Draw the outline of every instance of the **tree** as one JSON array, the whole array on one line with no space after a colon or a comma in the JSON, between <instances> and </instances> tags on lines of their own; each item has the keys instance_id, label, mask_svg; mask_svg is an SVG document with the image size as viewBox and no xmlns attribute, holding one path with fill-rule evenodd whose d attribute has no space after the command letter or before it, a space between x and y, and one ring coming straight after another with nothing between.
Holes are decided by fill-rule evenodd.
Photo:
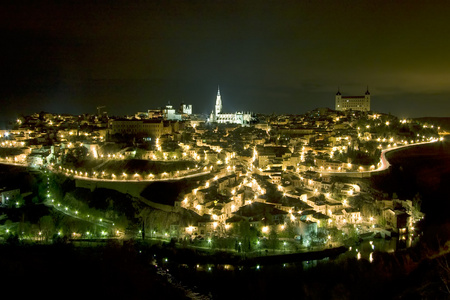
<instances>
[{"instance_id":1,"label":"tree","mask_svg":"<svg viewBox=\"0 0 450 300\"><path fill-rule=\"evenodd\" d=\"M55 226L53 218L51 216L47 215L40 218L38 224L41 234L45 239L46 240L48 240L53 234L55 230Z\"/></svg>"},{"instance_id":2,"label":"tree","mask_svg":"<svg viewBox=\"0 0 450 300\"><path fill-rule=\"evenodd\" d=\"M279 241L277 231L273 229L271 229L269 235L268 240L268 244L269 248L273 250L278 249L279 245Z\"/></svg>"},{"instance_id":3,"label":"tree","mask_svg":"<svg viewBox=\"0 0 450 300\"><path fill-rule=\"evenodd\" d=\"M18 234L22 236L28 236L31 232L31 224L28 222L24 222L26 221L22 220L19 222L18 229Z\"/></svg>"},{"instance_id":4,"label":"tree","mask_svg":"<svg viewBox=\"0 0 450 300\"><path fill-rule=\"evenodd\" d=\"M296 227L294 223L290 221L288 221L285 225L284 229L283 229L279 235L280 237L291 238L291 239L295 237L297 234L298 227Z\"/></svg>"},{"instance_id":5,"label":"tree","mask_svg":"<svg viewBox=\"0 0 450 300\"><path fill-rule=\"evenodd\" d=\"M412 202L412 213L414 218L418 218L420 214L422 201L421 197L419 193L418 193L413 197Z\"/></svg>"},{"instance_id":6,"label":"tree","mask_svg":"<svg viewBox=\"0 0 450 300\"><path fill-rule=\"evenodd\" d=\"M12 246L19 246L20 244L19 236L15 234L10 233L7 237L5 241L6 244Z\"/></svg>"},{"instance_id":7,"label":"tree","mask_svg":"<svg viewBox=\"0 0 450 300\"><path fill-rule=\"evenodd\" d=\"M350 224L344 225L350 240L354 242L357 242L359 237L358 234L358 233L354 225Z\"/></svg>"},{"instance_id":8,"label":"tree","mask_svg":"<svg viewBox=\"0 0 450 300\"><path fill-rule=\"evenodd\" d=\"M387 221L385 217L383 217L385 216L381 214L378 218L378 224L383 227L385 227L387 225Z\"/></svg>"},{"instance_id":9,"label":"tree","mask_svg":"<svg viewBox=\"0 0 450 300\"><path fill-rule=\"evenodd\" d=\"M235 232L239 237L240 242L241 241L242 245L241 249L245 252L247 252L251 251L251 247L250 245L257 239L258 233L255 229L254 227L250 226L250 222L246 220L242 220L238 225L236 230Z\"/></svg>"}]
</instances>

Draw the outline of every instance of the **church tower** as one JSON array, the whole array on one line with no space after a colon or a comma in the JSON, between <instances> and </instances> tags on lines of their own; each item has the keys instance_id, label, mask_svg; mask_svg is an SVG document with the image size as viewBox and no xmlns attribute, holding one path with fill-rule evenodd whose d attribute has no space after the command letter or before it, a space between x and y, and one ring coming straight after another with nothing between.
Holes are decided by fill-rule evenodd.
<instances>
[{"instance_id":1,"label":"church tower","mask_svg":"<svg viewBox=\"0 0 450 300\"><path fill-rule=\"evenodd\" d=\"M215 115L218 116L222 111L222 104L220 92L220 88L218 87L217 97L216 98L215 111Z\"/></svg>"}]
</instances>

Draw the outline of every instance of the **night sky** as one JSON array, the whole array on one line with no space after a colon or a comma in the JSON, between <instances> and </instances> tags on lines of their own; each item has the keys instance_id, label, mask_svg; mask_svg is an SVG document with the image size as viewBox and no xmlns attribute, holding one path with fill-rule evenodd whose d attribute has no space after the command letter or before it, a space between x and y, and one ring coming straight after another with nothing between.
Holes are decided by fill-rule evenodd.
<instances>
[{"instance_id":1,"label":"night sky","mask_svg":"<svg viewBox=\"0 0 450 300\"><path fill-rule=\"evenodd\" d=\"M28 114L41 111L78 114L96 112L96 106L105 105L110 115L122 115L164 106L169 102L177 107L182 101L193 106L194 113L209 113L213 108L218 85L220 85L224 110L230 112L240 110L264 113L284 113L301 114L318 107L334 107L334 96L339 86L343 95L362 95L368 85L372 96L372 109L379 112L389 112L400 117L450 116L450 1L355 1L320 0L308 1L117 1L113 4L100 1L33 1L0 5L1 62L0 119L14 118L19 113Z\"/></svg>"}]
</instances>

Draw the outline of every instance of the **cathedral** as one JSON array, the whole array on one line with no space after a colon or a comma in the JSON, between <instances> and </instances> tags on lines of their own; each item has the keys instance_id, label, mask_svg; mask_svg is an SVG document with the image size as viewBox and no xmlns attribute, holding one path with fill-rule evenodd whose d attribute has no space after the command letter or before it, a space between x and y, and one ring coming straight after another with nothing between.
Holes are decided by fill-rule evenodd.
<instances>
[{"instance_id":1,"label":"cathedral","mask_svg":"<svg viewBox=\"0 0 450 300\"><path fill-rule=\"evenodd\" d=\"M208 122L213 123L213 122L220 123L225 123L245 125L250 125L253 118L253 113L249 112L222 113L222 102L220 93L220 89L218 88L216 99L215 109L211 113Z\"/></svg>"}]
</instances>

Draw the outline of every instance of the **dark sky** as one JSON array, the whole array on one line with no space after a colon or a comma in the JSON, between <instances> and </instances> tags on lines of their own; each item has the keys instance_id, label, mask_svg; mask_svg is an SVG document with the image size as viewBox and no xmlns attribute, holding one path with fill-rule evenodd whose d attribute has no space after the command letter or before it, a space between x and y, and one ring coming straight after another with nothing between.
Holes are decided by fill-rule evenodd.
<instances>
[{"instance_id":1,"label":"dark sky","mask_svg":"<svg viewBox=\"0 0 450 300\"><path fill-rule=\"evenodd\" d=\"M372 95L372 109L381 112L390 112L401 117L434 116L450 116L450 1L373 1L318 0L304 1L161 1L84 1L14 1L0 6L1 70L4 79L0 81L1 118L14 117L19 113L27 114L43 110L58 113L94 113L98 105L106 105L109 114L122 115L164 106L168 101L177 106L183 101L192 105L195 113L206 113L212 111L218 84L220 87L225 111L247 110L264 113L302 113L318 107L334 107L334 96L339 86L343 95L360 95L369 87Z\"/></svg>"}]
</instances>

